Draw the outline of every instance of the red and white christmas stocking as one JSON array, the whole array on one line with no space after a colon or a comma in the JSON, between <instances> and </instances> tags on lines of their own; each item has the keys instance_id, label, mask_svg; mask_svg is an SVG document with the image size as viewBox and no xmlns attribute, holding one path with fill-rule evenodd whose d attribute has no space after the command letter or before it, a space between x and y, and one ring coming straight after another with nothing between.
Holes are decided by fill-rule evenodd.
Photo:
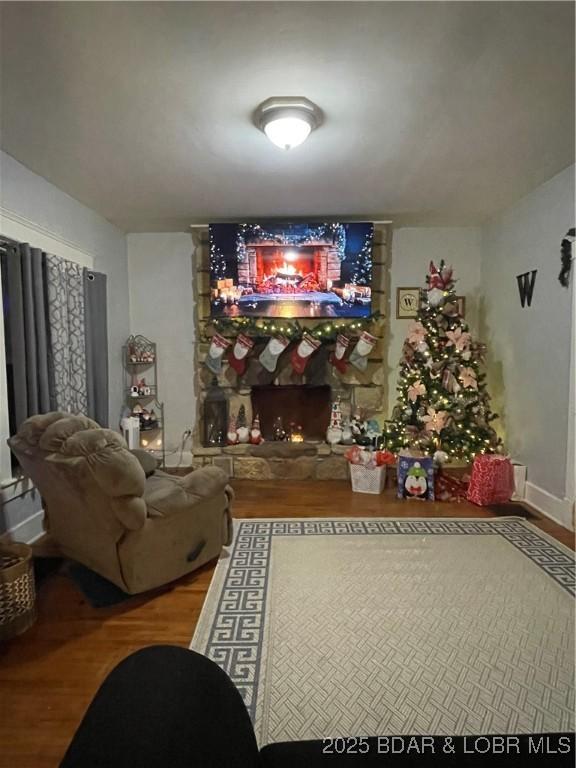
<instances>
[{"instance_id":1,"label":"red and white christmas stocking","mask_svg":"<svg viewBox=\"0 0 576 768\"><path fill-rule=\"evenodd\" d=\"M248 354L254 345L254 341L243 334L239 334L235 341L234 345L230 351L228 358L230 364L240 377L245 372Z\"/></svg>"},{"instance_id":2,"label":"red and white christmas stocking","mask_svg":"<svg viewBox=\"0 0 576 768\"><path fill-rule=\"evenodd\" d=\"M220 334L216 333L211 338L208 353L205 362L206 366L216 375L220 373L222 364L222 359L225 351L229 346L231 342Z\"/></svg>"},{"instance_id":3,"label":"red and white christmas stocking","mask_svg":"<svg viewBox=\"0 0 576 768\"><path fill-rule=\"evenodd\" d=\"M339 372L343 374L346 372L347 362L344 358L350 342L349 338L339 333L336 340L336 344L334 352L330 356L329 361Z\"/></svg>"},{"instance_id":4,"label":"red and white christmas stocking","mask_svg":"<svg viewBox=\"0 0 576 768\"><path fill-rule=\"evenodd\" d=\"M349 362L359 370L364 371L366 370L368 362L368 356L374 347L377 339L366 331L363 331L360 336L358 341L349 358Z\"/></svg>"},{"instance_id":5,"label":"red and white christmas stocking","mask_svg":"<svg viewBox=\"0 0 576 768\"><path fill-rule=\"evenodd\" d=\"M291 363L293 368L296 373L301 374L303 373L311 356L318 348L322 343L305 333L297 346L296 346L291 355Z\"/></svg>"},{"instance_id":6,"label":"red and white christmas stocking","mask_svg":"<svg viewBox=\"0 0 576 768\"><path fill-rule=\"evenodd\" d=\"M289 340L282 336L275 337L271 337L268 342L266 347L260 355L259 360L263 367L271 373L273 373L276 369L279 357L289 344Z\"/></svg>"}]
</instances>

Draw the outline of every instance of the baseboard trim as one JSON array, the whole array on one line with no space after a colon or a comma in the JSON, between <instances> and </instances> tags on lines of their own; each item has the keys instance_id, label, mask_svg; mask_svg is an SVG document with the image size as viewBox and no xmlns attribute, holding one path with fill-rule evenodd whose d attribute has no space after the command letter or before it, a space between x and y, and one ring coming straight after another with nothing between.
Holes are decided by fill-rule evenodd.
<instances>
[{"instance_id":1,"label":"baseboard trim","mask_svg":"<svg viewBox=\"0 0 576 768\"><path fill-rule=\"evenodd\" d=\"M7 541L14 541L31 544L37 540L45 533L44 526L44 510L41 509L15 526L4 533L0 538L0 540Z\"/></svg>"},{"instance_id":2,"label":"baseboard trim","mask_svg":"<svg viewBox=\"0 0 576 768\"><path fill-rule=\"evenodd\" d=\"M567 499L561 499L528 481L526 483L524 500L538 511L561 525L569 530L574 530L574 526L573 511L574 503Z\"/></svg>"}]
</instances>

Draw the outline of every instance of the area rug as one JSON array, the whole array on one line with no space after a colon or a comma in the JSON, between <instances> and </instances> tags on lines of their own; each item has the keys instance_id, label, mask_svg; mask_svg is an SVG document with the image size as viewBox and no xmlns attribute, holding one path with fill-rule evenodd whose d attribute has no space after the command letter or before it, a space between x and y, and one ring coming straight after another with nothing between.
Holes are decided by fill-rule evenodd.
<instances>
[{"instance_id":1,"label":"area rug","mask_svg":"<svg viewBox=\"0 0 576 768\"><path fill-rule=\"evenodd\" d=\"M574 730L574 556L569 550L522 519L338 519L236 521L234 541L219 560L191 646L220 664L240 690L253 721L259 744L328 737L412 734L452 735L569 732Z\"/></svg>"}]
</instances>

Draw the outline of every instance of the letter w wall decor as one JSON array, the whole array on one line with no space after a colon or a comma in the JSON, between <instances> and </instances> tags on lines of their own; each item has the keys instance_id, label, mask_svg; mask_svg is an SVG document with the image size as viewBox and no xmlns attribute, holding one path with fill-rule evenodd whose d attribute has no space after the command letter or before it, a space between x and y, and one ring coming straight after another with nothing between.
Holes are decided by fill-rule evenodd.
<instances>
[{"instance_id":1,"label":"letter w wall decor","mask_svg":"<svg viewBox=\"0 0 576 768\"><path fill-rule=\"evenodd\" d=\"M521 306L523 307L528 306L530 308L533 294L537 270L530 271L516 276L520 296Z\"/></svg>"}]
</instances>

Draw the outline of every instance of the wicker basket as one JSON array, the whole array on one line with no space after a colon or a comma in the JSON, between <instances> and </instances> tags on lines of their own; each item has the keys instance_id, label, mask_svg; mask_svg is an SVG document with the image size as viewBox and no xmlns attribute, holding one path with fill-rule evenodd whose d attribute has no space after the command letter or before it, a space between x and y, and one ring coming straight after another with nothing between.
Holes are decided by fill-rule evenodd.
<instances>
[{"instance_id":1,"label":"wicker basket","mask_svg":"<svg viewBox=\"0 0 576 768\"><path fill-rule=\"evenodd\" d=\"M385 486L386 472L386 466L370 468L362 465L350 464L350 470L353 492L373 494L381 494Z\"/></svg>"},{"instance_id":2,"label":"wicker basket","mask_svg":"<svg viewBox=\"0 0 576 768\"><path fill-rule=\"evenodd\" d=\"M31 548L25 544L17 543L0 543L0 641L6 640L22 633L32 625L36 618L34 573Z\"/></svg>"}]
</instances>

